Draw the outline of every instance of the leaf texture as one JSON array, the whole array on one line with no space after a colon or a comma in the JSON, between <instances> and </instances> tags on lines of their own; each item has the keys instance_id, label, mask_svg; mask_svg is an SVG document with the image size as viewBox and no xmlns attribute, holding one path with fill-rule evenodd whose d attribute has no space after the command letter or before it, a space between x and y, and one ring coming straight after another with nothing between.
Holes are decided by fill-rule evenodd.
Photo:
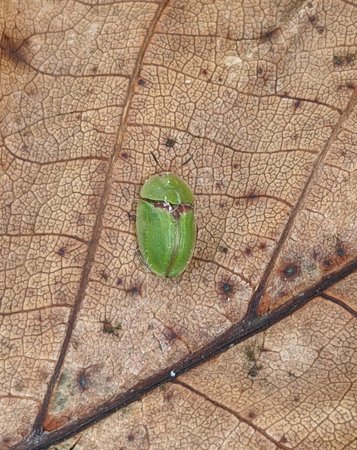
<instances>
[{"instance_id":1,"label":"leaf texture","mask_svg":"<svg viewBox=\"0 0 357 450\"><path fill-rule=\"evenodd\" d=\"M352 445L352 401L355 364L352 358L352 336L355 331L357 247L356 108L356 7L348 1L236 2L229 0L111 1L99 0L50 2L5 0L0 6L1 45L0 276L0 449L42 449L73 436L68 448L108 448L115 439L125 448L173 448L178 441L181 448L252 448L342 449ZM176 172L193 187L198 230L196 251L187 271L178 280L160 279L149 272L140 260L135 233L135 212L140 186L150 175L159 172L153 152L164 169ZM156 388L179 375L177 382ZM118 408L122 410L93 426ZM227 350L213 361L205 361Z\"/></svg>"}]
</instances>

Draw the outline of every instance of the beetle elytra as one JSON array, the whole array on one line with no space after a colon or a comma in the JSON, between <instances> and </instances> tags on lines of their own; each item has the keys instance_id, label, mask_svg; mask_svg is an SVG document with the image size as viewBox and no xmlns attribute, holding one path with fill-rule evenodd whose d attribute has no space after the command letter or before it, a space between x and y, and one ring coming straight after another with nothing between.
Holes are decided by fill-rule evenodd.
<instances>
[{"instance_id":1,"label":"beetle elytra","mask_svg":"<svg viewBox=\"0 0 357 450\"><path fill-rule=\"evenodd\" d=\"M148 268L158 276L174 278L181 274L186 268L192 256L196 240L196 229L193 206L193 195L189 186L180 178L172 172L163 172L163 173L151 176L143 185L140 192L140 199L137 207L136 222L136 229L140 252Z\"/></svg>"}]
</instances>

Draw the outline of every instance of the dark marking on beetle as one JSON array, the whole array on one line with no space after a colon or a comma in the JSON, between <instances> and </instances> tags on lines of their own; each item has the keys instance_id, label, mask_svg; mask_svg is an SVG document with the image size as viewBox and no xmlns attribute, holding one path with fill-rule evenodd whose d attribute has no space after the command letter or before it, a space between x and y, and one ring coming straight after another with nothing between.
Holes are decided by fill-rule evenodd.
<instances>
[{"instance_id":1,"label":"dark marking on beetle","mask_svg":"<svg viewBox=\"0 0 357 450\"><path fill-rule=\"evenodd\" d=\"M226 254L228 253L228 248L225 246L219 245L217 249L220 252Z\"/></svg>"},{"instance_id":2,"label":"dark marking on beetle","mask_svg":"<svg viewBox=\"0 0 357 450\"><path fill-rule=\"evenodd\" d=\"M127 440L130 442L134 441L135 439L135 437L133 433L129 433L127 436Z\"/></svg>"},{"instance_id":3,"label":"dark marking on beetle","mask_svg":"<svg viewBox=\"0 0 357 450\"><path fill-rule=\"evenodd\" d=\"M147 202L151 203L157 208L165 210L170 214L176 219L178 219L184 214L193 209L191 205L184 204L174 205L167 202L158 201L153 201L149 199L146 199Z\"/></svg>"},{"instance_id":4,"label":"dark marking on beetle","mask_svg":"<svg viewBox=\"0 0 357 450\"><path fill-rule=\"evenodd\" d=\"M300 268L298 264L294 263L289 263L282 269L281 274L282 278L286 280L292 280L298 276L300 275Z\"/></svg>"},{"instance_id":5,"label":"dark marking on beetle","mask_svg":"<svg viewBox=\"0 0 357 450\"><path fill-rule=\"evenodd\" d=\"M133 285L133 286L126 290L127 293L133 296L140 296L141 294L141 286L137 285Z\"/></svg>"},{"instance_id":6,"label":"dark marking on beetle","mask_svg":"<svg viewBox=\"0 0 357 450\"><path fill-rule=\"evenodd\" d=\"M57 253L60 257L64 257L66 253L66 251L65 247L61 247L57 252Z\"/></svg>"},{"instance_id":7,"label":"dark marking on beetle","mask_svg":"<svg viewBox=\"0 0 357 450\"><path fill-rule=\"evenodd\" d=\"M104 270L102 271L101 271L100 275L102 280L108 281L109 276Z\"/></svg>"},{"instance_id":8,"label":"dark marking on beetle","mask_svg":"<svg viewBox=\"0 0 357 450\"><path fill-rule=\"evenodd\" d=\"M165 146L169 148L173 148L176 143L176 140L173 138L167 138L165 142Z\"/></svg>"},{"instance_id":9,"label":"dark marking on beetle","mask_svg":"<svg viewBox=\"0 0 357 450\"><path fill-rule=\"evenodd\" d=\"M139 78L138 81L138 85L140 86L144 86L146 85L146 81L142 78Z\"/></svg>"},{"instance_id":10,"label":"dark marking on beetle","mask_svg":"<svg viewBox=\"0 0 357 450\"><path fill-rule=\"evenodd\" d=\"M218 293L226 300L235 294L236 288L235 290L235 286L230 280L226 279L224 279L218 283Z\"/></svg>"}]
</instances>

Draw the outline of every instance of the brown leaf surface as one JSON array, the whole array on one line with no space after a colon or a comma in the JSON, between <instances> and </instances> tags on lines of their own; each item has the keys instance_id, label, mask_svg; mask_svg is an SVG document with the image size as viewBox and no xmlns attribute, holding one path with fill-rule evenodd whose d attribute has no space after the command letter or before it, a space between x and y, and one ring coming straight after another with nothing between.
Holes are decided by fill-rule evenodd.
<instances>
[{"instance_id":1,"label":"brown leaf surface","mask_svg":"<svg viewBox=\"0 0 357 450\"><path fill-rule=\"evenodd\" d=\"M151 426L159 447L168 434L188 448L277 448L284 436L293 447L312 449L325 422L335 431L325 433L330 448L344 448L348 443L339 435L339 418L331 413L332 404L349 411L336 384L327 377L341 366L346 374L352 369L336 349L331 358L319 358L328 344L344 350L348 346L335 333L335 322L345 323L340 332L346 332L356 305L355 273L357 267L356 96L356 7L345 1L254 2L247 5L229 0L177 0L156 2L86 1L47 2L6 0L0 4L1 44L1 136L0 185L1 195L0 356L0 448L39 449L66 438L168 380L251 335L250 342L259 342L271 334L276 353L264 355L269 386L266 401L263 386L245 374L250 398L260 404L259 420L253 422L234 406L226 404L233 361L240 361L245 342L204 366L211 382L203 389L196 370L183 379L192 387L174 385L166 388L179 402L169 414L157 405L164 401L164 391L157 391L129 407L133 418L123 419L121 412L86 433L87 439L100 428L106 449L114 430L110 420L124 420L124 429L140 419L146 424L139 433L143 440ZM163 167L177 172L192 185L196 198L198 240L193 261L179 280L161 280L147 271L139 258L135 236L135 209L139 187L149 175L159 170L150 154L154 151ZM295 352L290 371L302 370L298 359L317 354L322 379L309 372L306 383L312 401L292 411L287 400L274 394L272 386L285 370L286 351L273 340L307 340L311 348L306 356L303 342ZM324 382L330 387L328 412L319 408L318 396ZM290 318L289 314L323 292L321 297ZM186 428L193 422L198 434ZM263 331L284 318L274 329ZM157 447L154 440L142 445ZM180 167L191 155L193 161ZM315 427L303 422L316 420Z\"/></svg>"},{"instance_id":2,"label":"brown leaf surface","mask_svg":"<svg viewBox=\"0 0 357 450\"><path fill-rule=\"evenodd\" d=\"M243 342L212 361L204 364L178 379L176 384L162 386L141 400L116 413L73 438L72 443L77 442L76 449L167 449L185 448L196 449L238 449L243 450L274 449L346 449L354 441L357 419L355 408L357 367L356 352L357 333L356 318L335 304L318 297L300 311L266 331Z\"/></svg>"}]
</instances>

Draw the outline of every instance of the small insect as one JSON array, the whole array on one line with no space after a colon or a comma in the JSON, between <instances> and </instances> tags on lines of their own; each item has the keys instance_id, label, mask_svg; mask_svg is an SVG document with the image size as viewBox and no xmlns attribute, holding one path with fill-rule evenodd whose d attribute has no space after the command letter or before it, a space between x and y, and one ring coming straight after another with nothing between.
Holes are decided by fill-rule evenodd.
<instances>
[{"instance_id":1,"label":"small insect","mask_svg":"<svg viewBox=\"0 0 357 450\"><path fill-rule=\"evenodd\" d=\"M136 221L136 229L140 252L148 268L158 276L174 278L180 275L186 268L192 256L196 240L196 229L193 206L193 194L186 182L172 172L163 172L163 173L151 176L143 185L140 192L140 200L137 208Z\"/></svg>"}]
</instances>

